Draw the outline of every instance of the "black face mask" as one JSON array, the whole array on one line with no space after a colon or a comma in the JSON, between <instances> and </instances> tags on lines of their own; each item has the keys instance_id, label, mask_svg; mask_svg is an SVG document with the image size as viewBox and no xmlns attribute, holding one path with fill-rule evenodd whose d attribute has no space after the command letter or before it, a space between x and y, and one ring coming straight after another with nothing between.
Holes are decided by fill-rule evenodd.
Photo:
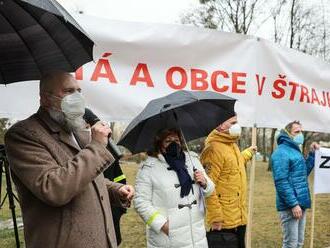
<instances>
[{"instance_id":1,"label":"black face mask","mask_svg":"<svg viewBox=\"0 0 330 248\"><path fill-rule=\"evenodd\" d=\"M168 155L174 157L179 157L182 151L182 150L181 146L177 143L173 141L174 142L171 142L169 146L166 149L166 155Z\"/></svg>"}]
</instances>

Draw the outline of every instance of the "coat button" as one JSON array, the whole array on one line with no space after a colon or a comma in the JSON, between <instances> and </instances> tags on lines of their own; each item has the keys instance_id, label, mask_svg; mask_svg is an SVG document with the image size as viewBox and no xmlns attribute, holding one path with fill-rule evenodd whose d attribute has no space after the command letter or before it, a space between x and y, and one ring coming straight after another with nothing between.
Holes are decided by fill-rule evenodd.
<instances>
[{"instance_id":1,"label":"coat button","mask_svg":"<svg viewBox=\"0 0 330 248\"><path fill-rule=\"evenodd\" d=\"M102 195L101 194L100 198L103 202L103 198L104 199Z\"/></svg>"}]
</instances>

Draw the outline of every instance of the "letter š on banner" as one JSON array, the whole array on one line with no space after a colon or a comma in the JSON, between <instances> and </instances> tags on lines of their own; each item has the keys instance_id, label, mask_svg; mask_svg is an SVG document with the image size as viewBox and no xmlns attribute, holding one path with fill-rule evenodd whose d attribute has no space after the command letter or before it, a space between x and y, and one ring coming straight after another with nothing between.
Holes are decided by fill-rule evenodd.
<instances>
[{"instance_id":1,"label":"letter \u0161 on banner","mask_svg":"<svg viewBox=\"0 0 330 248\"><path fill-rule=\"evenodd\" d=\"M302 103L305 103L317 105L324 107L330 107L330 92L323 91L321 92L313 88L309 88L303 84L291 81L287 82L285 75L279 75L279 79L274 80L273 86L272 97L276 99L283 99L287 94L290 101L294 101L296 100Z\"/></svg>"},{"instance_id":2,"label":"letter \u0161 on banner","mask_svg":"<svg viewBox=\"0 0 330 248\"><path fill-rule=\"evenodd\" d=\"M282 87L285 87L287 85L287 81L285 80L286 76L284 75L279 75L279 79L275 80L273 85L274 89L274 91L272 91L272 96L276 99L280 99L284 97L285 95L285 89Z\"/></svg>"}]
</instances>

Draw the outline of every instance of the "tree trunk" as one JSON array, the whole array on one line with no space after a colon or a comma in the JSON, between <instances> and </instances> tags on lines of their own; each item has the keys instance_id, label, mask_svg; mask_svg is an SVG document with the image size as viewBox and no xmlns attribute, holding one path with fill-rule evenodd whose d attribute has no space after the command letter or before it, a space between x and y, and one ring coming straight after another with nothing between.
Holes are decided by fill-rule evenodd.
<instances>
[{"instance_id":1,"label":"tree trunk","mask_svg":"<svg viewBox=\"0 0 330 248\"><path fill-rule=\"evenodd\" d=\"M275 137L276 129L272 129L271 137L270 146L270 156L268 157L271 157L272 153L273 153L275 144L274 145L275 141ZM271 167L271 159L269 158L268 168L267 171L271 171L272 170Z\"/></svg>"},{"instance_id":2,"label":"tree trunk","mask_svg":"<svg viewBox=\"0 0 330 248\"><path fill-rule=\"evenodd\" d=\"M289 47L292 48L293 48L293 46L295 35L294 27L295 21L295 0L292 0L290 14L290 43Z\"/></svg>"},{"instance_id":3,"label":"tree trunk","mask_svg":"<svg viewBox=\"0 0 330 248\"><path fill-rule=\"evenodd\" d=\"M310 145L311 141L313 138L315 133L313 132L305 131L304 133L303 131L304 137L304 142L302 146L302 151L304 155L307 155L309 151L308 147L306 146L309 145Z\"/></svg>"},{"instance_id":4,"label":"tree trunk","mask_svg":"<svg viewBox=\"0 0 330 248\"><path fill-rule=\"evenodd\" d=\"M267 155L266 157L267 153L266 138L266 128L263 128L263 135L262 139L263 149L263 162L266 162L267 160Z\"/></svg>"}]
</instances>

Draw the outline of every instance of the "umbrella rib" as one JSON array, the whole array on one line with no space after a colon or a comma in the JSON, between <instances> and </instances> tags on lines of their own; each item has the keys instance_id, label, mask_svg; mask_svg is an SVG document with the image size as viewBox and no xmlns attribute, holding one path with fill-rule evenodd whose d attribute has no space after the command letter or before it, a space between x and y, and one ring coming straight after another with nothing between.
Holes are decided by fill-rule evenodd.
<instances>
[{"instance_id":1,"label":"umbrella rib","mask_svg":"<svg viewBox=\"0 0 330 248\"><path fill-rule=\"evenodd\" d=\"M86 36L92 41L92 39L90 38L88 33L84 29L73 17L70 13L66 11L64 7L55 0L50 0L50 1L57 10L62 14L63 18L66 22L69 22L74 26L83 34ZM70 19L69 21L67 17L70 17ZM85 50L87 53L89 52Z\"/></svg>"},{"instance_id":2,"label":"umbrella rib","mask_svg":"<svg viewBox=\"0 0 330 248\"><path fill-rule=\"evenodd\" d=\"M70 13L66 11L64 7L55 0L50 0L50 1L57 10L62 14L63 18L66 22L68 22L74 26L80 32L87 37L90 41L94 43L90 36L86 31L73 17ZM83 50L88 54L89 54L89 51L84 47L86 46L82 46ZM71 20L72 21L67 20L66 16L70 16ZM93 61L93 56L92 59ZM75 23L72 23L73 22Z\"/></svg>"},{"instance_id":3,"label":"umbrella rib","mask_svg":"<svg viewBox=\"0 0 330 248\"><path fill-rule=\"evenodd\" d=\"M74 69L74 67L72 63L66 56L63 50L60 46L56 41L57 40L54 40L46 28L39 22L38 21L35 17L36 16L34 16L30 13L32 15L30 15L43 29L48 35L50 38L59 49L60 50L61 50L64 57L71 67L71 69ZM56 17L58 16L54 14L49 12L45 11L45 13L49 13L57 18L58 18L60 17ZM72 25L69 21L68 23L70 23ZM22 8L25 10L23 7ZM75 37L74 34L73 36ZM38 8L37 6L36 8Z\"/></svg>"},{"instance_id":4,"label":"umbrella rib","mask_svg":"<svg viewBox=\"0 0 330 248\"><path fill-rule=\"evenodd\" d=\"M138 116L133 119L125 130L124 135L120 140L120 144L130 149L132 153L137 153L152 148L152 140L158 130L165 128L180 128L184 136L187 141L205 136L219 124L226 116L231 116L234 112L235 99L221 95L220 96L215 93L210 92L200 93L200 97L189 97L189 99L185 100L187 93L183 92L176 92L167 96L155 99L149 102L146 107L142 110ZM174 93L177 98L173 98ZM178 119L174 117L178 115Z\"/></svg>"},{"instance_id":5,"label":"umbrella rib","mask_svg":"<svg viewBox=\"0 0 330 248\"><path fill-rule=\"evenodd\" d=\"M13 26L6 16L2 13L2 16L5 18L7 22L13 29L20 38L20 40L24 43L26 48L27 48L27 50L30 54L39 71L40 75L41 73L41 71L38 64L35 59L32 52L29 47L25 41L22 37L18 30ZM22 8L20 5L19 6ZM23 9L25 10L24 7Z\"/></svg>"}]
</instances>

